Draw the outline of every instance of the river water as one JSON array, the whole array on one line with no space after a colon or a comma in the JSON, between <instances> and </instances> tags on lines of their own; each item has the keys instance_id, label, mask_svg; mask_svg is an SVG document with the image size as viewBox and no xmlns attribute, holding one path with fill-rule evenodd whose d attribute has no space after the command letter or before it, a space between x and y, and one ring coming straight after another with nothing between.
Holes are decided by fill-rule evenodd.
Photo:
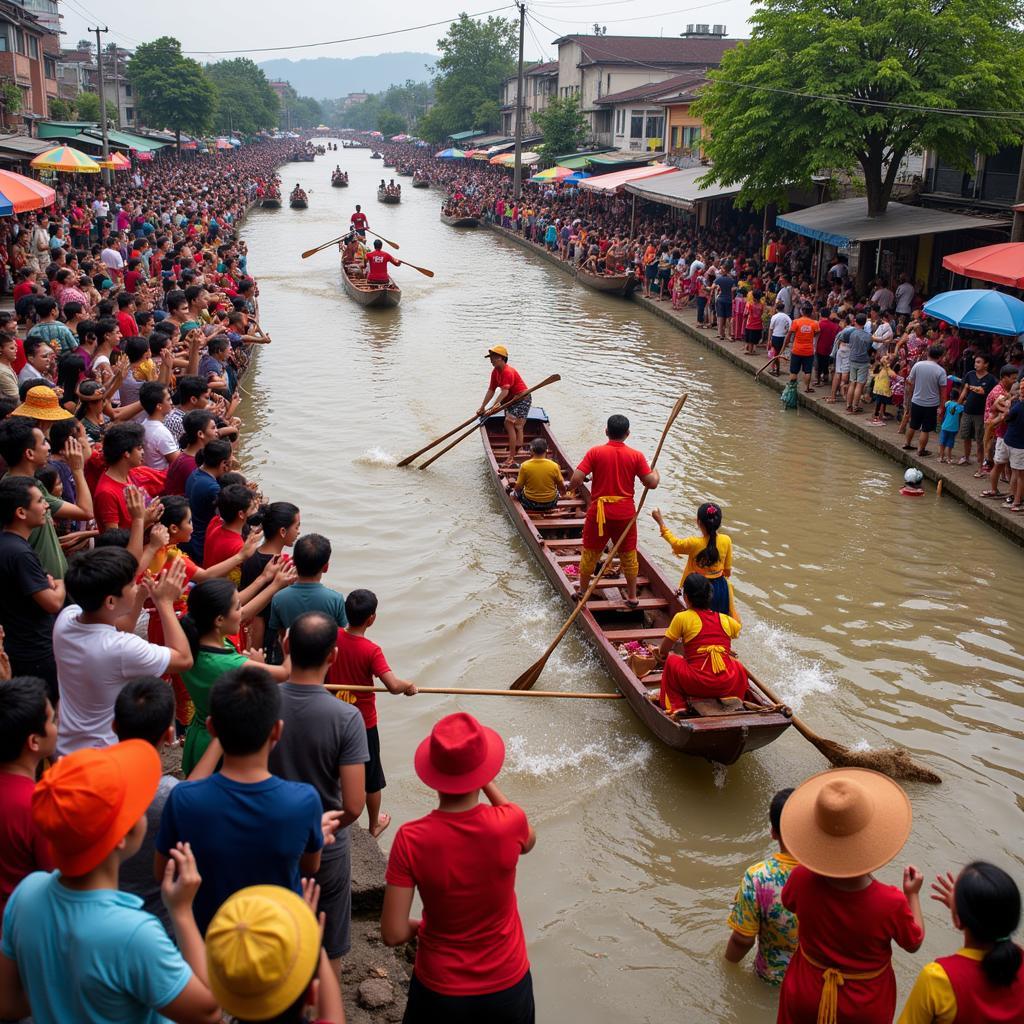
<instances>
[{"instance_id":1,"label":"river water","mask_svg":"<svg viewBox=\"0 0 1024 1024\"><path fill-rule=\"evenodd\" d=\"M720 502L735 549L734 583L744 625L738 654L820 732L852 745L904 745L945 778L942 787L913 785L914 832L901 857L878 876L898 885L901 864L913 861L930 877L979 857L994 860L1024 882L1024 749L1022 551L948 499L900 497L901 468L806 413L783 413L777 395L630 303L590 292L531 253L484 230L458 232L439 223L439 193L404 186L401 206L378 204L374 189L384 169L362 149L282 168L284 194L299 180L310 195L309 210L254 211L244 229L271 346L262 349L246 382L244 466L270 498L300 504L304 531L323 532L335 545L328 581L342 591L367 586L381 598L373 633L396 672L423 685L504 688L542 652L567 614L502 511L474 437L424 472L396 469L395 462L471 414L486 390L488 345L503 343L529 384L557 371L564 379L536 396L571 458L602 439L606 416L623 411L633 420L633 442L650 455L675 397L690 395L663 453L657 501L676 532L689 528L701 500ZM504 734L508 758L499 782L527 811L539 834L536 849L520 864L518 894L533 967L539 1020L774 1022L776 994L751 974L722 960L729 904L742 871L772 848L765 819L771 794L827 766L795 730L727 769L678 755L652 740L623 703L431 696L378 698L387 787L384 804L398 824L431 809L431 795L413 775L412 750L442 714L466 709ZM402 244L399 255L436 271L432 281L405 266L395 272L404 294L397 310L363 310L344 295L333 248L303 262L298 253L341 233L358 201L375 229ZM540 687L609 691L613 685L586 642L571 632L549 663ZM926 958L959 948L943 908L926 900L928 936L919 956L895 955L901 1001ZM672 574L682 569L645 516L640 541ZM330 168L338 161L351 174L349 189L330 188Z\"/></svg>"}]
</instances>

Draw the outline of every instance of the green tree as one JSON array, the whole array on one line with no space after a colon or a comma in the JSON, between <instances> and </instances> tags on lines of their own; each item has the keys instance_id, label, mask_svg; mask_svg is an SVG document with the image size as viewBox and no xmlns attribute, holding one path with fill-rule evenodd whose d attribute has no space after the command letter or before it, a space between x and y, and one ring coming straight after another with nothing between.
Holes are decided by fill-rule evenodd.
<instances>
[{"instance_id":1,"label":"green tree","mask_svg":"<svg viewBox=\"0 0 1024 1024\"><path fill-rule=\"evenodd\" d=\"M474 20L463 12L437 44L441 55L435 68L434 88L436 103L417 125L417 132L434 142L442 142L450 133L486 126L477 122L478 114L492 122L488 127L496 127L498 119L493 117L498 108L495 99L499 94L503 81L514 71L518 40L517 24L506 18L490 16L483 20Z\"/></svg>"},{"instance_id":2,"label":"green tree","mask_svg":"<svg viewBox=\"0 0 1024 1024\"><path fill-rule=\"evenodd\" d=\"M75 99L74 112L78 120L99 123L100 119L100 103L98 94L89 92L83 92ZM105 104L108 124L118 122L118 112L116 104L107 99ZM51 116L58 116L52 113L52 102L51 104Z\"/></svg>"},{"instance_id":3,"label":"green tree","mask_svg":"<svg viewBox=\"0 0 1024 1024\"><path fill-rule=\"evenodd\" d=\"M4 127L6 127L6 122L9 115L16 114L22 109L22 95L20 90L13 82L5 81L0 84L0 112L2 116Z\"/></svg>"},{"instance_id":4,"label":"green tree","mask_svg":"<svg viewBox=\"0 0 1024 1024\"><path fill-rule=\"evenodd\" d=\"M59 121L70 121L75 115L75 107L73 103L58 97L51 97L48 103L48 114L50 118Z\"/></svg>"},{"instance_id":5,"label":"green tree","mask_svg":"<svg viewBox=\"0 0 1024 1024\"><path fill-rule=\"evenodd\" d=\"M249 58L237 58L206 66L206 72L216 91L216 102L213 120L215 130L220 133L236 132L250 134L276 126L280 116L280 104L263 71Z\"/></svg>"},{"instance_id":6,"label":"green tree","mask_svg":"<svg viewBox=\"0 0 1024 1024\"><path fill-rule=\"evenodd\" d=\"M401 133L406 131L406 124L403 118L399 115L389 110L382 110L377 119L376 130L380 130L385 137Z\"/></svg>"},{"instance_id":7,"label":"green tree","mask_svg":"<svg viewBox=\"0 0 1024 1024\"><path fill-rule=\"evenodd\" d=\"M578 97L574 95L566 97L553 97L545 110L541 111L534 115L534 120L544 137L541 153L546 164L550 166L556 156L574 151L584 141L590 126L580 109Z\"/></svg>"},{"instance_id":8,"label":"green tree","mask_svg":"<svg viewBox=\"0 0 1024 1024\"><path fill-rule=\"evenodd\" d=\"M178 40L165 36L139 46L128 63L127 74L135 93L140 119L150 127L169 129L174 132L179 146L182 131L198 134L208 131L213 120L216 98L214 86L199 63L184 56Z\"/></svg>"},{"instance_id":9,"label":"green tree","mask_svg":"<svg viewBox=\"0 0 1024 1024\"><path fill-rule=\"evenodd\" d=\"M1024 126L1018 118L976 116L978 112L1024 110L1024 49L1020 28L1024 10L1021 0L831 0L823 5L813 0L763 0L752 20L752 40L727 53L695 107L708 129L703 145L714 166L703 182L744 183L739 199L761 207L770 202L783 202L790 186L810 187L812 175L826 168L862 173L870 215L881 215L886 209L902 158L909 152L933 148L947 161L967 167L975 151L988 153L1019 141Z\"/></svg>"}]
</instances>

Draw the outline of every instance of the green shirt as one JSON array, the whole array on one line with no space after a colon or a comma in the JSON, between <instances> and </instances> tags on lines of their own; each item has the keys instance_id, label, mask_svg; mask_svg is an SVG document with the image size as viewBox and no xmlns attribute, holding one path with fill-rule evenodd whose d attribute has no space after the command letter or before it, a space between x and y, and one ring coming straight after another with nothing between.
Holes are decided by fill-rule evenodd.
<instances>
[{"instance_id":1,"label":"green shirt","mask_svg":"<svg viewBox=\"0 0 1024 1024\"><path fill-rule=\"evenodd\" d=\"M41 338L53 346L55 342L61 353L73 351L79 347L79 340L66 325L58 321L38 323L28 331L27 338Z\"/></svg>"},{"instance_id":2,"label":"green shirt","mask_svg":"<svg viewBox=\"0 0 1024 1024\"><path fill-rule=\"evenodd\" d=\"M201 758L212 740L206 728L206 721L209 714L209 696L214 683L226 672L246 664L247 660L225 639L221 648L201 646L191 669L182 674L182 679L194 706L194 712L186 734L182 760L182 772L187 777Z\"/></svg>"},{"instance_id":3,"label":"green shirt","mask_svg":"<svg viewBox=\"0 0 1024 1024\"><path fill-rule=\"evenodd\" d=\"M344 605L344 596L319 582L297 582L275 594L271 601L268 628L273 631L289 629L292 623L302 614L309 611L318 611L323 612L332 618L341 629L348 625Z\"/></svg>"}]
</instances>

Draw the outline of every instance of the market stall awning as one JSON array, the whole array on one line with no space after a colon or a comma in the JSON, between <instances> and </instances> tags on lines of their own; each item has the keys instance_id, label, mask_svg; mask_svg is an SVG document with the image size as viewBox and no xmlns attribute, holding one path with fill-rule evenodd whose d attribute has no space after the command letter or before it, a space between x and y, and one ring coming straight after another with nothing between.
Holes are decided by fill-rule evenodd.
<instances>
[{"instance_id":1,"label":"market stall awning","mask_svg":"<svg viewBox=\"0 0 1024 1024\"><path fill-rule=\"evenodd\" d=\"M943 267L965 277L1006 285L1015 288L1024 288L1024 242L1008 242L973 249L944 256L942 263Z\"/></svg>"},{"instance_id":2,"label":"market stall awning","mask_svg":"<svg viewBox=\"0 0 1024 1024\"><path fill-rule=\"evenodd\" d=\"M13 159L24 159L33 157L52 148L52 140L38 139L20 135L0 135L0 159L8 158Z\"/></svg>"},{"instance_id":3,"label":"market stall awning","mask_svg":"<svg viewBox=\"0 0 1024 1024\"><path fill-rule=\"evenodd\" d=\"M938 233L975 228L999 228L1009 224L1008 220L971 216L924 207L912 207L891 201L882 217L868 217L866 197L858 197L825 203L799 211L778 216L775 222L777 227L839 247L844 247L861 242Z\"/></svg>"},{"instance_id":4,"label":"market stall awning","mask_svg":"<svg viewBox=\"0 0 1024 1024\"><path fill-rule=\"evenodd\" d=\"M452 134L448 138L455 142L462 142L484 136L483 130L470 130Z\"/></svg>"},{"instance_id":5,"label":"market stall awning","mask_svg":"<svg viewBox=\"0 0 1024 1024\"><path fill-rule=\"evenodd\" d=\"M107 132L109 144L123 147L141 152L155 151L170 144L155 139L142 137L131 133L111 129ZM88 129L84 134L97 139L102 139L102 132L98 129Z\"/></svg>"},{"instance_id":6,"label":"market stall awning","mask_svg":"<svg viewBox=\"0 0 1024 1024\"><path fill-rule=\"evenodd\" d=\"M588 155L573 156L557 160L557 165L572 170L581 170L586 168L590 163L594 154Z\"/></svg>"},{"instance_id":7,"label":"market stall awning","mask_svg":"<svg viewBox=\"0 0 1024 1024\"><path fill-rule=\"evenodd\" d=\"M662 160L665 153L629 153L611 152L596 154L588 158L589 162L595 166L612 168L617 167L637 166L647 164L654 160Z\"/></svg>"},{"instance_id":8,"label":"market stall awning","mask_svg":"<svg viewBox=\"0 0 1024 1024\"><path fill-rule=\"evenodd\" d=\"M641 198L679 209L691 210L696 202L734 195L740 191L741 185L726 186L718 184L702 188L698 181L709 172L709 168L704 166L678 169L678 173L668 176L659 176L649 181L643 179L627 184L625 190Z\"/></svg>"},{"instance_id":9,"label":"market stall awning","mask_svg":"<svg viewBox=\"0 0 1024 1024\"><path fill-rule=\"evenodd\" d=\"M70 139L89 129L97 128L97 124L93 122L68 122L40 121L35 127L38 138L43 140L58 139Z\"/></svg>"},{"instance_id":10,"label":"market stall awning","mask_svg":"<svg viewBox=\"0 0 1024 1024\"><path fill-rule=\"evenodd\" d=\"M579 183L581 189L602 193L612 193L622 191L628 183L664 175L679 173L676 167L665 164L660 164L647 167L636 167L612 173L597 175Z\"/></svg>"}]
</instances>

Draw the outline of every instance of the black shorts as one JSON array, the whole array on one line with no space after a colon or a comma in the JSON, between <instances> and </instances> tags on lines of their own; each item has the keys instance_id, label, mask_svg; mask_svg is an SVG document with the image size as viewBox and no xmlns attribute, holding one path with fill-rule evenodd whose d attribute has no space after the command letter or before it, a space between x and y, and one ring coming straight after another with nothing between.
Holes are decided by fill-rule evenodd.
<instances>
[{"instance_id":1,"label":"black shorts","mask_svg":"<svg viewBox=\"0 0 1024 1024\"><path fill-rule=\"evenodd\" d=\"M380 755L380 745L378 727L374 726L366 729L369 758L365 765L365 792L370 793L376 793L386 787L386 780L383 772Z\"/></svg>"},{"instance_id":2,"label":"black shorts","mask_svg":"<svg viewBox=\"0 0 1024 1024\"><path fill-rule=\"evenodd\" d=\"M813 372L814 355L797 355L791 353L789 371L791 375L796 375L802 373L809 375Z\"/></svg>"},{"instance_id":3,"label":"black shorts","mask_svg":"<svg viewBox=\"0 0 1024 1024\"><path fill-rule=\"evenodd\" d=\"M748 328L745 329L745 343L752 346L760 342L762 335L762 330L759 328Z\"/></svg>"},{"instance_id":4,"label":"black shorts","mask_svg":"<svg viewBox=\"0 0 1024 1024\"><path fill-rule=\"evenodd\" d=\"M316 875L316 880L321 890L318 910L325 914L323 945L330 959L336 959L347 954L351 946L351 853L350 838L346 835L344 839L343 852L322 858L320 867ZM327 849L334 851L337 842Z\"/></svg>"},{"instance_id":5,"label":"black shorts","mask_svg":"<svg viewBox=\"0 0 1024 1024\"><path fill-rule=\"evenodd\" d=\"M815 362L818 374L822 377L827 377L829 373L831 358L830 354L815 353Z\"/></svg>"},{"instance_id":6,"label":"black shorts","mask_svg":"<svg viewBox=\"0 0 1024 1024\"><path fill-rule=\"evenodd\" d=\"M410 981L407 1005L402 1024L435 1024L440 1021L452 1024L535 1024L535 1008L531 974L529 970L518 983L498 992L468 996L447 996L433 991L422 984L414 973Z\"/></svg>"},{"instance_id":7,"label":"black shorts","mask_svg":"<svg viewBox=\"0 0 1024 1024\"><path fill-rule=\"evenodd\" d=\"M938 407L930 406L921 406L911 401L909 425L911 430L919 430L926 433L934 432L936 428Z\"/></svg>"}]
</instances>

